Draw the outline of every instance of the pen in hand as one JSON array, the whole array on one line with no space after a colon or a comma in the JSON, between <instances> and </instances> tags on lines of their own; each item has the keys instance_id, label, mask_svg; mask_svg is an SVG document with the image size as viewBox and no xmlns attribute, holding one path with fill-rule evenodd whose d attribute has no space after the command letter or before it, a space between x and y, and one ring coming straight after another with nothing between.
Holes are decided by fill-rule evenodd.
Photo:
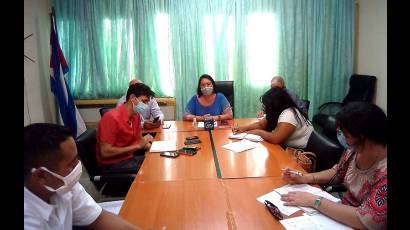
<instances>
[{"instance_id":1,"label":"pen in hand","mask_svg":"<svg viewBox=\"0 0 410 230\"><path fill-rule=\"evenodd\" d=\"M238 133L237 132L238 125L234 124L232 129L232 133L234 134Z\"/></svg>"},{"instance_id":2,"label":"pen in hand","mask_svg":"<svg viewBox=\"0 0 410 230\"><path fill-rule=\"evenodd\" d=\"M286 172L291 174L295 176L303 176L303 173L289 169L290 168L285 168L287 169L281 169L285 172L286 174Z\"/></svg>"}]
</instances>

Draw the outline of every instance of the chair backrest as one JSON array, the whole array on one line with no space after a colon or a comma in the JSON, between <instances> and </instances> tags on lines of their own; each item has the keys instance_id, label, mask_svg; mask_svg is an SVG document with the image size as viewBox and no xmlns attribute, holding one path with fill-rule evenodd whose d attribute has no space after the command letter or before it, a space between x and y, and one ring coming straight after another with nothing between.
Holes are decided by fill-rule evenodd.
<instances>
[{"instance_id":1,"label":"chair backrest","mask_svg":"<svg viewBox=\"0 0 410 230\"><path fill-rule=\"evenodd\" d=\"M99 114L100 112L101 117L107 112L115 108L111 107L103 107L99 109Z\"/></svg>"},{"instance_id":2,"label":"chair backrest","mask_svg":"<svg viewBox=\"0 0 410 230\"><path fill-rule=\"evenodd\" d=\"M320 171L324 170L329 169L339 162L344 149L342 147L326 137L315 131L313 131L308 141L305 151L309 151L315 153L317 157L316 167L316 171Z\"/></svg>"},{"instance_id":3,"label":"chair backrest","mask_svg":"<svg viewBox=\"0 0 410 230\"><path fill-rule=\"evenodd\" d=\"M216 87L216 91L224 94L225 98L226 97L230 104L233 109L234 107L234 90L233 81L215 81Z\"/></svg>"},{"instance_id":4,"label":"chair backrest","mask_svg":"<svg viewBox=\"0 0 410 230\"><path fill-rule=\"evenodd\" d=\"M80 158L90 177L101 174L102 169L98 166L96 156L96 129L87 129L84 133L79 136L76 140L77 149L79 157Z\"/></svg>"},{"instance_id":5,"label":"chair backrest","mask_svg":"<svg viewBox=\"0 0 410 230\"><path fill-rule=\"evenodd\" d=\"M350 102L355 101L363 101L371 103L373 100L377 78L375 76L355 74L351 76L349 83L350 87L348 92L346 96L342 102L342 106L344 106Z\"/></svg>"},{"instance_id":6,"label":"chair backrest","mask_svg":"<svg viewBox=\"0 0 410 230\"><path fill-rule=\"evenodd\" d=\"M299 107L302 111L303 112L307 115L308 115L309 108L310 104L310 101L305 99L300 99L299 102L298 107L299 105Z\"/></svg>"}]
</instances>

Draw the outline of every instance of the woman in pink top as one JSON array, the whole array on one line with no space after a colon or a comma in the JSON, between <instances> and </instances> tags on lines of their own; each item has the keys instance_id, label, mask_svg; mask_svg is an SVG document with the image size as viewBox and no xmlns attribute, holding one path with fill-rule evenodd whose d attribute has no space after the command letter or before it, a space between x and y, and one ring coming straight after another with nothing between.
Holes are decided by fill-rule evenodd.
<instances>
[{"instance_id":1,"label":"woman in pink top","mask_svg":"<svg viewBox=\"0 0 410 230\"><path fill-rule=\"evenodd\" d=\"M324 171L297 176L288 169L283 172L283 179L293 183L303 183L324 184L326 185L343 183L346 187L347 191L344 195L341 203L336 203L321 197L305 192L291 192L282 196L282 200L285 201L285 205L305 206L314 208L333 219L357 229L387 229L387 125L387 117L383 111L375 105L362 102L352 102L345 106L336 116L338 131L338 138L341 144L347 144L348 147L342 156L340 162L332 168Z\"/></svg>"}]
</instances>

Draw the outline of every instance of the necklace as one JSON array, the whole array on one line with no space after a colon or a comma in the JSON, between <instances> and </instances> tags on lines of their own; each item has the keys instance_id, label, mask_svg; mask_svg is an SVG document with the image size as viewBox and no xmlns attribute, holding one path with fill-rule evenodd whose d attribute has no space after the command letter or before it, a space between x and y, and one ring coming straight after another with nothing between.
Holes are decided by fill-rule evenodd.
<instances>
[{"instance_id":1,"label":"necklace","mask_svg":"<svg viewBox=\"0 0 410 230\"><path fill-rule=\"evenodd\" d=\"M356 164L356 168L358 168L360 170L368 170L372 168L378 161L380 154L380 152L378 152L376 156L374 161L371 163L369 167L365 168L360 167L360 163L357 158L357 156L360 154L356 153L355 160Z\"/></svg>"}]
</instances>

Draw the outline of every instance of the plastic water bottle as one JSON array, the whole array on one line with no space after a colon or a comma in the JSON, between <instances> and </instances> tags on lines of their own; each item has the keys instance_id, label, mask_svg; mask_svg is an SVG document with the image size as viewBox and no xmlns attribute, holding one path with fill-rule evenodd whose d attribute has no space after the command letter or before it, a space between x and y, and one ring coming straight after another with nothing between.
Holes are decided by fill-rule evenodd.
<instances>
[{"instance_id":1,"label":"plastic water bottle","mask_svg":"<svg viewBox=\"0 0 410 230\"><path fill-rule=\"evenodd\" d=\"M195 127L197 126L197 121L195 116L193 119L192 126Z\"/></svg>"}]
</instances>

